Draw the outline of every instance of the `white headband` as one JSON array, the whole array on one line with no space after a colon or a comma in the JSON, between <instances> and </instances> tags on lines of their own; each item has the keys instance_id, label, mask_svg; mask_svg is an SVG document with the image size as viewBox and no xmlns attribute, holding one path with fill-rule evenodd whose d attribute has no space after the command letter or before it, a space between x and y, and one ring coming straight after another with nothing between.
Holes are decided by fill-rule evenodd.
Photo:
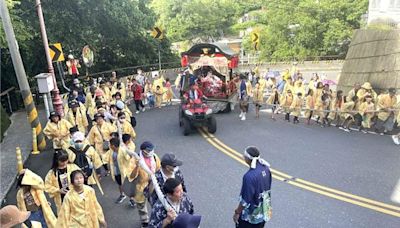
<instances>
[{"instance_id":1,"label":"white headband","mask_svg":"<svg viewBox=\"0 0 400 228\"><path fill-rule=\"evenodd\" d=\"M265 165L263 166L268 166L269 168L270 164L268 162L261 158L259 157L261 156L254 157L247 152L247 149L251 147L247 147L244 151L244 156L250 160L251 160L251 165L249 166L253 169L257 168L256 167L257 161L261 163L259 164Z\"/></svg>"}]
</instances>

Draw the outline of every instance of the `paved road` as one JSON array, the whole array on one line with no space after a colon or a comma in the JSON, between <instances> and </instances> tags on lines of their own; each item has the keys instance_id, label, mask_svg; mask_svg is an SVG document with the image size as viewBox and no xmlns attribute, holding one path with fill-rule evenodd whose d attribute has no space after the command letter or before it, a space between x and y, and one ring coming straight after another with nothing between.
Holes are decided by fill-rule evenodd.
<instances>
[{"instance_id":1,"label":"paved road","mask_svg":"<svg viewBox=\"0 0 400 228\"><path fill-rule=\"evenodd\" d=\"M238 121L238 113L234 113L217 115L218 130L215 137L234 150L240 152L248 145L255 145L261 148L263 157L269 161L274 169L308 181L387 204L394 204L388 199L400 175L400 149L392 144L389 137L356 133L345 133L334 128L321 129L317 126L294 125L281 120L271 121L264 112L259 120L254 119L254 114L250 113L246 122ZM176 107L167 107L162 110L151 110L137 116L138 145L145 140L150 140L157 146L156 151L160 156L167 152L174 152L184 163L182 170L186 179L189 196L194 200L195 212L203 216L202 227L211 228L225 228L233 227L231 217L237 202L242 176L247 169L244 165L225 154L204 138L201 134L196 132L186 137L182 136L178 123ZM400 227L400 218L326 196L273 179L273 220L269 223L270 227ZM122 205L115 205L114 200L118 195L116 187L109 178L104 178L103 185L107 196L98 196L106 215L110 227L139 227L137 211L128 207L126 200ZM46 172L51 164L38 166L39 161L49 160L49 155L44 154L28 161L28 167L40 168L39 173ZM15 193L11 192L7 198L12 204ZM400 211L393 210L395 215L400 216Z\"/></svg>"}]
</instances>

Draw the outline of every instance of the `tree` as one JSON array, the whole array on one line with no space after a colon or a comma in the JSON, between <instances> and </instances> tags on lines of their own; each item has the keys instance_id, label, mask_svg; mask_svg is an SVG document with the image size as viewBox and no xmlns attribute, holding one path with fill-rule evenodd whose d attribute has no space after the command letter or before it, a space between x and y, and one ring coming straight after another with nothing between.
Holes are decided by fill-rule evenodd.
<instances>
[{"instance_id":1,"label":"tree","mask_svg":"<svg viewBox=\"0 0 400 228\"><path fill-rule=\"evenodd\" d=\"M360 28L361 16L366 12L368 4L367 0L356 1L344 0L271 0L263 2L263 9L254 13L261 15L249 26L255 28L260 28L260 56L262 60L287 59L303 59L310 56L315 56L338 55L345 57L352 34L355 29ZM245 46L249 51L251 47L249 40L249 36L245 42ZM237 25L242 30L244 26Z\"/></svg>"},{"instance_id":2,"label":"tree","mask_svg":"<svg viewBox=\"0 0 400 228\"><path fill-rule=\"evenodd\" d=\"M221 0L219 1L211 0L153 0L151 5L158 17L157 23L166 30L168 36L173 41L179 41L199 39L206 41L215 41L228 34L232 34L231 26L236 23L237 19L245 12L251 9L258 8L260 7L258 1L250 0L241 1L239 0Z\"/></svg>"},{"instance_id":3,"label":"tree","mask_svg":"<svg viewBox=\"0 0 400 228\"><path fill-rule=\"evenodd\" d=\"M44 0L42 4L48 37L50 44L58 42L62 43L64 55L73 54L75 58L80 58L82 48L88 44L95 52L95 65L90 69L90 73L130 66L158 63L158 41L151 38L148 32L153 26L156 20L156 16L148 6L150 0ZM21 39L17 37L20 43L22 55L28 75L32 76L47 71L47 65L45 59L39 24L33 1L21 1L21 3L15 6L15 17L22 28L27 28L31 35L31 39ZM178 60L169 50L170 43L168 39L164 39L161 43L163 61ZM8 82L14 77L12 67L7 61L2 62L2 70L6 76L1 78ZM1 60L9 58L3 51ZM5 70L3 71L3 62Z\"/></svg>"}]
</instances>

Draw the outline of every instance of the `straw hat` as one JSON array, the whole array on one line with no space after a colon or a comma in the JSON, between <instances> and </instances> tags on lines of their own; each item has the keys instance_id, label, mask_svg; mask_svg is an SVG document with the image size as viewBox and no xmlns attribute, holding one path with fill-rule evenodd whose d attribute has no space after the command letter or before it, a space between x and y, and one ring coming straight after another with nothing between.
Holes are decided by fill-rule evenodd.
<instances>
[{"instance_id":1,"label":"straw hat","mask_svg":"<svg viewBox=\"0 0 400 228\"><path fill-rule=\"evenodd\" d=\"M369 82L365 82L361 87L368 90L371 90L372 88L371 84Z\"/></svg>"},{"instance_id":2,"label":"straw hat","mask_svg":"<svg viewBox=\"0 0 400 228\"><path fill-rule=\"evenodd\" d=\"M4 207L0 210L1 227L4 228L10 228L16 225L20 224L24 222L29 218L31 212L21 211L14 205L9 205Z\"/></svg>"}]
</instances>

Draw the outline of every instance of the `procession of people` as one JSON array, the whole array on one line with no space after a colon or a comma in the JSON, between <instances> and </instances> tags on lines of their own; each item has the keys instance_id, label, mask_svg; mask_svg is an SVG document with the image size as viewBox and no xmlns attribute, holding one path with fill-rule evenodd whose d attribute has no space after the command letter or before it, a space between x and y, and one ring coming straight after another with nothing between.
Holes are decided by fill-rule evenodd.
<instances>
[{"instance_id":1,"label":"procession of people","mask_svg":"<svg viewBox=\"0 0 400 228\"><path fill-rule=\"evenodd\" d=\"M52 143L53 158L51 168L45 177L38 176L34 170L24 169L18 174L18 184L17 205L20 212L29 212L29 216L18 223L23 223L29 227L102 227L113 226L107 224L102 207L98 201L96 195L104 193L101 180L109 176L116 184L118 191L118 197L114 203L119 204L128 198L130 206L137 209L141 223L141 227L199 227L201 216L194 216L194 209L188 195L182 172L177 168L183 164L173 153L164 154L161 158L155 152L156 146L148 140L137 146L136 119L133 115L146 110L145 105L151 107L161 107L161 103L171 104L172 95L171 84L168 79L155 75L152 86L148 86L150 80L139 71L137 76L124 81L118 78L114 71L109 79L99 78L92 80L85 88L79 79L75 78L69 94L64 103L64 116L54 111L50 113L48 121L43 132ZM51 198L55 205L55 212L51 209L48 202ZM128 104L135 103L136 112L131 111ZM151 96L155 96L155 105L151 106Z\"/></svg>"},{"instance_id":2,"label":"procession of people","mask_svg":"<svg viewBox=\"0 0 400 228\"><path fill-rule=\"evenodd\" d=\"M178 168L184 164L172 153L158 154L157 147L151 141L137 142L136 121L135 115L152 108L161 108L162 104L169 105L174 95L170 80L158 75L151 79L143 75L142 70L134 77L129 77L124 83L113 71L109 81L105 78L97 78L84 87L79 80L75 80L70 93L64 104L64 116L52 111L43 132L52 143L53 158L51 168L45 177L38 176L34 170L24 169L19 173L18 180L17 207L22 212L30 212L19 222L32 227L112 227L105 219L105 212L95 196L103 193L102 178L111 178L115 184L116 196L115 203L119 204L128 199L131 207L136 208L141 222L141 227L200 227L201 216L196 214L182 171ZM249 107L254 104L255 118L259 119L261 108L272 109L271 118L275 120L278 114L283 114L284 120L297 125L303 117L305 124L310 124L313 119L322 127L334 126L349 133L352 126L363 132L373 132L380 134L391 132L396 124L400 125L399 102L396 97L396 89L390 89L378 95L369 83L357 84L346 96L341 90L335 91L315 73L310 81L306 82L300 72L292 76L286 71L279 80L275 77L261 76L253 73L245 74L234 74L226 87L238 94L237 101L240 111L240 120L245 121L249 116ZM237 228L263 227L272 217L271 192L271 175L268 162L261 158L259 148L247 147L243 154L243 159L249 166L248 172L244 175L239 204L234 211L233 220ZM175 82L177 89L183 99L206 98L198 85L202 80L187 70L182 71ZM213 83L212 91L219 84L212 72L207 72L204 82ZM45 193L55 202L56 211L51 210ZM399 135L392 135L393 141L399 145ZM129 104L135 105L135 111L131 111Z\"/></svg>"},{"instance_id":3,"label":"procession of people","mask_svg":"<svg viewBox=\"0 0 400 228\"><path fill-rule=\"evenodd\" d=\"M288 69L279 78L266 72L265 75L254 75L251 73L234 75L232 81L233 86L237 89L239 96L238 100L239 106L241 112L239 116L240 120L246 120L246 115L251 104L254 105L255 115L255 119L260 117L259 111L262 106L264 110L272 110L271 114L271 118L276 121L276 115L280 113L284 115L284 120L296 124L300 123L299 118L304 118L305 125L310 125L312 119L321 127L335 126L345 132L349 132L353 130L362 132L382 135L391 133L396 126L400 126L400 100L395 88L390 88L378 94L368 81L361 84L356 83L352 89L345 95L342 90L336 90L332 89L333 81L320 78L316 72L308 83L299 71L290 76ZM395 144L400 145L399 133L391 136Z\"/></svg>"}]
</instances>

